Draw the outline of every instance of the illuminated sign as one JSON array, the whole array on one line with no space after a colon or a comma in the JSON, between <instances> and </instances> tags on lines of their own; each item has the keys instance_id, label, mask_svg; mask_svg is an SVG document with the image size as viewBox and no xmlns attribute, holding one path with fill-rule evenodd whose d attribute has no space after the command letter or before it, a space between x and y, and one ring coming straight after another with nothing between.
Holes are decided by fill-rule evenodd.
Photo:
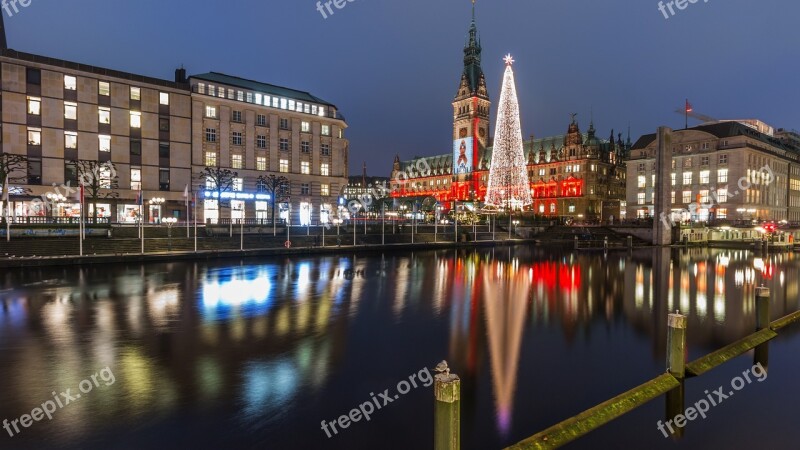
<instances>
[{"instance_id":1,"label":"illuminated sign","mask_svg":"<svg viewBox=\"0 0 800 450\"><path fill-rule=\"evenodd\" d=\"M253 200L270 200L270 195L266 194L254 194L239 192L224 192L221 194L221 198L226 199ZM207 198L216 198L220 196L218 192L214 191L205 191L203 195Z\"/></svg>"},{"instance_id":2,"label":"illuminated sign","mask_svg":"<svg viewBox=\"0 0 800 450\"><path fill-rule=\"evenodd\" d=\"M454 141L453 164L455 174L464 174L472 172L473 163L472 159L473 155L473 143L472 138L464 138L462 139L458 139Z\"/></svg>"}]
</instances>

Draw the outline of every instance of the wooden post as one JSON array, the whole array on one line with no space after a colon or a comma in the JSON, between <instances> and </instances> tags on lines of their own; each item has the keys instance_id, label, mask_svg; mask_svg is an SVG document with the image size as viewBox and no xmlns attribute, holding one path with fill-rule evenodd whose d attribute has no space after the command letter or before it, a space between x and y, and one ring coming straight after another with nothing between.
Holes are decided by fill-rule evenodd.
<instances>
[{"instance_id":1,"label":"wooden post","mask_svg":"<svg viewBox=\"0 0 800 450\"><path fill-rule=\"evenodd\" d=\"M680 381L685 378L686 353L685 352L687 317L677 312L668 315L667 357L667 371Z\"/></svg>"},{"instance_id":2,"label":"wooden post","mask_svg":"<svg viewBox=\"0 0 800 450\"><path fill-rule=\"evenodd\" d=\"M456 374L443 373L435 376L434 392L435 396L435 450L460 450L460 379Z\"/></svg>"},{"instance_id":3,"label":"wooden post","mask_svg":"<svg viewBox=\"0 0 800 450\"><path fill-rule=\"evenodd\" d=\"M574 248L576 251L579 247L579 241L578 236L575 236L574 239Z\"/></svg>"},{"instance_id":4,"label":"wooden post","mask_svg":"<svg viewBox=\"0 0 800 450\"><path fill-rule=\"evenodd\" d=\"M609 246L608 238L606 235L604 238L603 246L604 250L608 250Z\"/></svg>"},{"instance_id":5,"label":"wooden post","mask_svg":"<svg viewBox=\"0 0 800 450\"><path fill-rule=\"evenodd\" d=\"M756 312L756 330L759 331L770 327L770 289L763 286L757 287L755 292ZM769 358L769 343L766 342L755 347L754 352L754 364L760 364L763 370L767 370Z\"/></svg>"},{"instance_id":6,"label":"wooden post","mask_svg":"<svg viewBox=\"0 0 800 450\"><path fill-rule=\"evenodd\" d=\"M633 236L628 236L627 239L627 245L629 249L632 249L633 247Z\"/></svg>"}]
</instances>

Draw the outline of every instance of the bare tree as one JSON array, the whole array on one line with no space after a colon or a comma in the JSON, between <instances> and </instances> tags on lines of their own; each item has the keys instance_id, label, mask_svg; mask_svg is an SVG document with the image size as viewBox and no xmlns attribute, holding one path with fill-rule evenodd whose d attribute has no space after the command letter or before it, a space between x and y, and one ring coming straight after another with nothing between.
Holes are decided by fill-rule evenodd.
<instances>
[{"instance_id":1,"label":"bare tree","mask_svg":"<svg viewBox=\"0 0 800 450\"><path fill-rule=\"evenodd\" d=\"M92 219L96 224L98 211L97 205L98 199L102 199L119 198L119 193L111 190L118 187L118 180L116 168L112 162L101 162L89 160L75 160L70 162L75 165L78 185L84 187L84 196L88 197L93 207ZM88 215L84 213L84 217L88 217Z\"/></svg>"},{"instance_id":2,"label":"bare tree","mask_svg":"<svg viewBox=\"0 0 800 450\"><path fill-rule=\"evenodd\" d=\"M0 155L0 183L4 184L17 183L27 184L28 160L28 156L4 153ZM6 206L3 199L2 209L0 211L4 211Z\"/></svg>"},{"instance_id":3,"label":"bare tree","mask_svg":"<svg viewBox=\"0 0 800 450\"><path fill-rule=\"evenodd\" d=\"M216 198L218 202L218 208L226 207L230 208L230 202L223 198L223 194L232 191L235 179L238 177L238 173L229 169L217 167L204 167L197 176L207 190L216 192Z\"/></svg>"},{"instance_id":4,"label":"bare tree","mask_svg":"<svg viewBox=\"0 0 800 450\"><path fill-rule=\"evenodd\" d=\"M276 207L276 203L285 201L289 197L290 191L290 184L288 179L283 176L278 176L274 174L271 174L267 176L260 175L257 180L257 186L258 190L270 194L271 211L272 215L273 233L275 235L276 219L275 211Z\"/></svg>"}]
</instances>

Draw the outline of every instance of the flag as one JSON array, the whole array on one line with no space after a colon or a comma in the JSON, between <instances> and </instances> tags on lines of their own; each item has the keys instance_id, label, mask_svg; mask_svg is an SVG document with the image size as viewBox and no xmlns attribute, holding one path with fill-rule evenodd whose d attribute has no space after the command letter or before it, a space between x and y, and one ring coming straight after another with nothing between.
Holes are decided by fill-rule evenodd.
<instances>
[{"instance_id":1,"label":"flag","mask_svg":"<svg viewBox=\"0 0 800 450\"><path fill-rule=\"evenodd\" d=\"M9 177L7 176L5 181L3 185L2 198L3 202L8 202L9 200L9 185L8 187L9 181Z\"/></svg>"},{"instance_id":2,"label":"flag","mask_svg":"<svg viewBox=\"0 0 800 450\"><path fill-rule=\"evenodd\" d=\"M137 194L136 200L136 204L140 206L143 205L143 195L142 190L139 190Z\"/></svg>"},{"instance_id":3,"label":"flag","mask_svg":"<svg viewBox=\"0 0 800 450\"><path fill-rule=\"evenodd\" d=\"M76 191L76 199L79 203L83 203L84 197L84 185L82 184L81 183Z\"/></svg>"},{"instance_id":4,"label":"flag","mask_svg":"<svg viewBox=\"0 0 800 450\"><path fill-rule=\"evenodd\" d=\"M189 194L189 188L188 183L185 187L184 194L183 192L183 197L187 199L188 202Z\"/></svg>"},{"instance_id":5,"label":"flag","mask_svg":"<svg viewBox=\"0 0 800 450\"><path fill-rule=\"evenodd\" d=\"M688 113L693 111L692 105L689 102L687 98L685 105L685 111Z\"/></svg>"}]
</instances>

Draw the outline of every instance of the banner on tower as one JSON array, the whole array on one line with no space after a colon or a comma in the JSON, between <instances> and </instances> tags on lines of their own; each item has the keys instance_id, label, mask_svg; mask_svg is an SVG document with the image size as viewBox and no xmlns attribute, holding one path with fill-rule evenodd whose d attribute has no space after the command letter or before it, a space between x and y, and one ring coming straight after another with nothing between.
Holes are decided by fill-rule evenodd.
<instances>
[{"instance_id":1,"label":"banner on tower","mask_svg":"<svg viewBox=\"0 0 800 450\"><path fill-rule=\"evenodd\" d=\"M464 174L471 173L473 165L473 138L463 138L454 141L453 166L454 170L454 174Z\"/></svg>"}]
</instances>

